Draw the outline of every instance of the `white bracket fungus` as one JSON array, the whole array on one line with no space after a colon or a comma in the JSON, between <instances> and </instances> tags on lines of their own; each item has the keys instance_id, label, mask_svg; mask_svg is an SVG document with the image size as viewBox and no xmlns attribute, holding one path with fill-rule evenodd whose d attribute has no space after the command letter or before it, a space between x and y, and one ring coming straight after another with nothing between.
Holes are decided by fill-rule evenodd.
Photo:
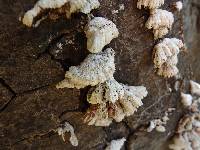
<instances>
[{"instance_id":1,"label":"white bracket fungus","mask_svg":"<svg viewBox=\"0 0 200 150\"><path fill-rule=\"evenodd\" d=\"M158 8L162 5L164 4L164 0L138 0L137 4L137 8L141 9L143 5L144 8L154 9Z\"/></svg>"},{"instance_id":2,"label":"white bracket fungus","mask_svg":"<svg viewBox=\"0 0 200 150\"><path fill-rule=\"evenodd\" d=\"M106 150L120 150L124 144L124 143L126 140L124 137L123 138L115 140L112 140L109 144L105 149Z\"/></svg>"},{"instance_id":3,"label":"white bracket fungus","mask_svg":"<svg viewBox=\"0 0 200 150\"><path fill-rule=\"evenodd\" d=\"M56 85L56 88L66 88L64 87L71 88L76 88L78 89L83 88L90 85L93 86L98 85L96 84L102 83L111 78L112 78L115 70L114 57L115 52L110 47L103 52L96 54L89 54L85 60L78 66L73 66L69 68L69 72L68 70L65 75L65 79Z\"/></svg>"},{"instance_id":4,"label":"white bracket fungus","mask_svg":"<svg viewBox=\"0 0 200 150\"><path fill-rule=\"evenodd\" d=\"M92 53L97 53L101 51L105 45L109 44L111 41L113 39L117 37L118 37L119 33L117 28L115 24L111 21L105 18L101 17L94 17L92 20L91 19L85 29L85 33L87 38L87 49Z\"/></svg>"},{"instance_id":5,"label":"white bracket fungus","mask_svg":"<svg viewBox=\"0 0 200 150\"><path fill-rule=\"evenodd\" d=\"M31 27L33 24L34 19L39 15L46 10L54 11L58 13L59 14L65 14L67 18L70 18L71 14L77 12L81 12L86 14L91 13L89 12L93 9L99 8L100 4L98 0L39 0L34 6L33 8L26 12L22 20L23 24L24 24L29 27Z\"/></svg>"},{"instance_id":6,"label":"white bracket fungus","mask_svg":"<svg viewBox=\"0 0 200 150\"><path fill-rule=\"evenodd\" d=\"M187 107L187 106L191 106L192 105L192 101L193 99L192 95L188 94L181 93L181 101L183 105Z\"/></svg>"},{"instance_id":7,"label":"white bracket fungus","mask_svg":"<svg viewBox=\"0 0 200 150\"><path fill-rule=\"evenodd\" d=\"M131 115L143 104L141 100L142 99L147 96L148 93L145 87L141 86L127 86L119 83L113 78L103 83L102 83L96 86L96 88L90 91L87 98L88 102L92 104L88 111L87 110L86 116L84 121L88 123L88 125L103 126L109 126L113 119L117 122L119 122L123 120L125 116L129 116Z\"/></svg>"},{"instance_id":8,"label":"white bracket fungus","mask_svg":"<svg viewBox=\"0 0 200 150\"><path fill-rule=\"evenodd\" d=\"M176 136L173 139L173 144L170 144L169 147L170 149L175 150L199 150L200 148L200 114L198 113L194 114L190 115L192 116L186 116L179 122L178 129Z\"/></svg>"},{"instance_id":9,"label":"white bracket fungus","mask_svg":"<svg viewBox=\"0 0 200 150\"><path fill-rule=\"evenodd\" d=\"M146 28L151 29L153 29L154 37L154 39L162 38L163 36L167 34L172 27L172 25L174 22L174 17L172 13L168 11L160 9L154 9L150 11L150 16L146 23Z\"/></svg>"},{"instance_id":10,"label":"white bracket fungus","mask_svg":"<svg viewBox=\"0 0 200 150\"><path fill-rule=\"evenodd\" d=\"M192 94L196 94L196 95L200 96L200 84L198 84L198 83L191 80L190 79L191 92Z\"/></svg>"},{"instance_id":11,"label":"white bracket fungus","mask_svg":"<svg viewBox=\"0 0 200 150\"><path fill-rule=\"evenodd\" d=\"M154 66L157 70L157 74L168 78L176 75L179 71L177 67L176 66L178 62L178 55L180 51L180 47L181 48L184 46L181 40L174 38L165 38L164 40L157 44L154 48L153 56L154 58Z\"/></svg>"},{"instance_id":12,"label":"white bracket fungus","mask_svg":"<svg viewBox=\"0 0 200 150\"><path fill-rule=\"evenodd\" d=\"M63 127L60 127L57 129L58 135L61 135L64 142L65 140L65 134L66 132L70 132L71 136L69 140L70 140L71 144L74 146L78 146L78 140L74 132L74 129L72 125L71 125L67 122L65 122Z\"/></svg>"}]
</instances>

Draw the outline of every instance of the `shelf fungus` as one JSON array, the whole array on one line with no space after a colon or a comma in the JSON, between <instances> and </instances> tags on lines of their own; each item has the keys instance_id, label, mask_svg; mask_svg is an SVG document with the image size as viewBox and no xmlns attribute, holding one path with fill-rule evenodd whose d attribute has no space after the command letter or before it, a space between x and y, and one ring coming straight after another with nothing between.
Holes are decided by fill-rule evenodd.
<instances>
[{"instance_id":1,"label":"shelf fungus","mask_svg":"<svg viewBox=\"0 0 200 150\"><path fill-rule=\"evenodd\" d=\"M137 8L141 9L143 5L144 8L154 9L158 8L162 5L164 4L164 0L138 0L137 4Z\"/></svg>"},{"instance_id":2,"label":"shelf fungus","mask_svg":"<svg viewBox=\"0 0 200 150\"><path fill-rule=\"evenodd\" d=\"M150 11L150 16L145 25L147 29L153 29L154 37L154 39L157 39L161 38L168 33L170 29L171 29L174 22L174 17L172 13L168 11L160 9L154 9Z\"/></svg>"},{"instance_id":3,"label":"shelf fungus","mask_svg":"<svg viewBox=\"0 0 200 150\"><path fill-rule=\"evenodd\" d=\"M69 72L68 70L65 75L65 79L56 85L57 88L66 88L64 87L71 88L76 88L78 89L83 88L90 85L93 86L98 85L96 84L102 83L111 78L112 78L113 75L115 70L114 58L115 52L111 48L107 48L105 51L97 54L89 54L85 60L78 66L73 66L69 68Z\"/></svg>"},{"instance_id":4,"label":"shelf fungus","mask_svg":"<svg viewBox=\"0 0 200 150\"><path fill-rule=\"evenodd\" d=\"M138 108L139 107L143 105L142 100L143 98L147 96L148 93L145 87L141 86L129 86L118 83L114 78L113 78L103 83L102 83L91 89L88 94L87 99L90 104L91 102L91 106L88 110L85 116L84 122L88 123L88 125L103 126L109 126L112 122L114 119L117 123L123 120L125 116L129 116L133 114Z\"/></svg>"},{"instance_id":5,"label":"shelf fungus","mask_svg":"<svg viewBox=\"0 0 200 150\"><path fill-rule=\"evenodd\" d=\"M173 138L173 143L169 145L169 148L173 150L199 150L200 148L200 113L195 113L191 115L187 115L182 119L181 119L178 125L177 133L176 134Z\"/></svg>"},{"instance_id":6,"label":"shelf fungus","mask_svg":"<svg viewBox=\"0 0 200 150\"><path fill-rule=\"evenodd\" d=\"M153 52L154 62L154 66L157 70L157 74L161 76L168 77L168 78L171 77L176 76L179 71L177 67L176 66L178 62L178 56L177 56L179 53L181 48L184 46L182 41L178 39L174 38L165 38L164 40L157 44L154 48Z\"/></svg>"},{"instance_id":7,"label":"shelf fungus","mask_svg":"<svg viewBox=\"0 0 200 150\"><path fill-rule=\"evenodd\" d=\"M119 150L123 147L124 143L126 140L124 137L123 138L115 140L112 140L109 144L105 149L106 150Z\"/></svg>"},{"instance_id":8,"label":"shelf fungus","mask_svg":"<svg viewBox=\"0 0 200 150\"><path fill-rule=\"evenodd\" d=\"M90 20L88 24L85 28L85 32L87 39L87 49L92 53L97 53L101 51L105 45L109 44L111 41L113 39L119 36L119 32L115 24L111 21L105 18L101 17L95 17L91 20Z\"/></svg>"},{"instance_id":9,"label":"shelf fungus","mask_svg":"<svg viewBox=\"0 0 200 150\"><path fill-rule=\"evenodd\" d=\"M44 14L48 14L50 18L54 19L58 18L58 16L63 14L66 15L67 18L70 18L71 14L77 12L81 12L86 14L91 13L89 12L93 9L99 8L100 4L98 0L39 0L34 6L34 7L26 12L22 20L23 24L24 24L29 27L33 26L33 22L36 21L34 20L40 17Z\"/></svg>"}]
</instances>

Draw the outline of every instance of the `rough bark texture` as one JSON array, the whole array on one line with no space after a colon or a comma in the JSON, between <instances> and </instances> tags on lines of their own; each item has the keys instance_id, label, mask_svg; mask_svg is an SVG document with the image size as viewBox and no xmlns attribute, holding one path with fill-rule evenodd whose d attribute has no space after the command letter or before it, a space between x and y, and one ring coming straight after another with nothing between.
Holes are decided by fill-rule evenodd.
<instances>
[{"instance_id":1,"label":"rough bark texture","mask_svg":"<svg viewBox=\"0 0 200 150\"><path fill-rule=\"evenodd\" d=\"M152 32L143 26L148 17L149 13L145 10L138 10L136 7L136 0L100 0L101 4L101 8L97 10L93 11L94 16L102 16L112 20L117 26L121 35L109 45L116 51L115 64L116 62L116 70L115 77L118 81L132 85L143 85L147 87L149 93L148 97L143 100L144 104L135 115L127 118L122 123L114 123L109 127L104 128L100 127L88 126L82 122L83 116L88 105L86 101L87 88L81 90L71 89L56 90L55 84L63 79L66 70L72 65L78 65L88 54L86 47L86 39L83 30L83 28L87 21L87 16L82 14L74 14L70 21L62 18L55 22L49 20L43 21L38 28L26 28L18 19L24 12L32 7L36 0L25 1L27 0L0 0L0 38L1 42L0 49L0 106L1 110L0 119L0 149L44 149L71 150L75 149L86 150L100 150L104 149L107 143L114 139L126 137L127 140L123 149L148 150L161 150L167 148L167 143L173 135L177 123L184 110L179 101L179 93L174 88L175 79L164 79L156 75L153 68L152 57L152 48L157 41L154 41ZM192 79L200 82L200 66L198 61L200 56L199 28L200 24L200 2L197 0L185 0L185 9L182 11L185 15L184 22L185 41L188 47L187 51L180 54L178 67L181 73L180 85L180 90L185 92L188 91L188 80ZM161 118L166 110L174 106L177 109L172 114L166 126L167 130L164 134L155 131L148 133L141 130L141 127L145 127L151 119ZM73 147L68 140L64 143L54 130L64 121L68 121L74 126L79 142L79 147ZM182 13L173 10L172 4L176 0L166 0L166 4L162 7L175 13L175 22L172 30L166 37L174 37L183 38L183 34ZM125 9L116 14L112 14L112 10L118 10L120 4L124 4ZM62 42L62 49L58 44ZM66 140L70 135L66 134Z\"/></svg>"}]
</instances>

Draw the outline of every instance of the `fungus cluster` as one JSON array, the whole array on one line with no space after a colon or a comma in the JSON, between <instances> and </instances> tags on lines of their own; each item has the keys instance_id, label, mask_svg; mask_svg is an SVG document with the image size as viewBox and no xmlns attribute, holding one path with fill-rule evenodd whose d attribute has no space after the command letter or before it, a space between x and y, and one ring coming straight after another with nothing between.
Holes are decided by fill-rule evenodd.
<instances>
[{"instance_id":1,"label":"fungus cluster","mask_svg":"<svg viewBox=\"0 0 200 150\"><path fill-rule=\"evenodd\" d=\"M157 39L161 38L167 34L172 27L172 25L174 22L174 18L172 13L168 11L160 9L154 9L150 10L150 16L147 21L145 26L149 29L153 29L154 39Z\"/></svg>"},{"instance_id":2,"label":"fungus cluster","mask_svg":"<svg viewBox=\"0 0 200 150\"><path fill-rule=\"evenodd\" d=\"M90 106L85 115L84 120L88 125L103 126L109 126L113 121L120 122L127 116L133 115L138 108L143 105L142 100L148 93L144 86L130 86L120 83L114 79L113 75L115 71L115 67L114 58L115 54L114 50L110 48L104 49L105 46L110 43L113 39L118 37L119 32L116 26L112 21L102 17L94 17L89 21L84 30L87 38L87 49L93 54L89 54L81 64L77 66L71 66L65 75L65 79L56 85L56 88L75 88L80 89L91 85L91 87L87 95L87 100ZM35 21L43 15L46 14L51 18L56 18L63 14L68 18L70 18L72 13L80 12L88 14L94 9L98 8L100 4L98 0L39 0L32 9L26 12L22 20L23 24L29 27L33 26ZM153 56L154 65L157 70L157 74L166 77L171 77L176 76L179 71L176 66L178 62L178 55L183 45L181 40L174 38L165 38L154 47ZM158 8L164 4L164 0L138 0L137 6L140 10L142 7L150 9L150 16L146 23L146 27L149 29L153 29L154 37L156 39L163 38L171 29L174 22L174 17L172 13ZM169 147L176 150L176 144L182 144L189 143L192 148L200 148L199 137L199 130L200 118L199 114L195 113L187 119L181 122L180 126L184 126L184 129L178 129L179 139L174 139L174 144ZM74 129L70 124L66 122L63 127L57 129L59 136L60 134L65 141L64 135L66 131L71 133L70 141L74 147L78 145L78 141L74 133ZM161 132L165 131L164 125L166 124L169 119L167 114L161 120L155 119L150 124L149 133L155 128ZM116 150L124 144L125 138L113 141L112 141L106 150ZM191 85L192 93L195 94L200 95L200 85L191 81ZM182 93L182 98L185 105L190 106L192 100L190 96ZM190 129L184 125L189 124ZM194 139L194 144L189 142Z\"/></svg>"},{"instance_id":3,"label":"fungus cluster","mask_svg":"<svg viewBox=\"0 0 200 150\"><path fill-rule=\"evenodd\" d=\"M168 39L170 38L165 38L154 47L153 56L154 66L157 71L157 74L161 76L169 78L169 77L173 77L177 75L179 71L177 67L176 66L178 62L178 58L177 56L180 51L180 49L184 46L181 40L174 38ZM138 0L137 5L137 6L140 10L142 7L150 9L150 15L145 25L147 29L151 29L153 30L154 38L155 40L163 38L164 36L168 34L169 30L171 30L172 26L174 22L174 14L166 10L160 9L158 8L160 7L164 4L164 0ZM180 1L175 4L180 5Z\"/></svg>"},{"instance_id":4,"label":"fungus cluster","mask_svg":"<svg viewBox=\"0 0 200 150\"><path fill-rule=\"evenodd\" d=\"M103 83L98 85L94 88L89 91L87 98L88 102L92 104L90 108L87 112L85 116L85 120L83 120L89 124L89 125L102 126L108 126L114 119L117 123L123 120L125 116L129 116L133 114L136 110L137 111L138 107L142 106L143 104L141 100L145 97L147 96L147 91L145 87L141 86L129 86L119 83L113 78Z\"/></svg>"},{"instance_id":5,"label":"fungus cluster","mask_svg":"<svg viewBox=\"0 0 200 150\"><path fill-rule=\"evenodd\" d=\"M81 64L77 66L71 66L65 75L65 79L56 85L56 88L75 88L80 89L88 86L92 86L89 92L87 97L88 101L91 105L86 114L84 121L90 125L103 126L107 126L114 120L118 122L122 121L125 116L130 116L136 111L138 107L142 105L142 99L147 96L147 92L145 87L141 86L136 87L124 85L118 82L114 79L113 75L115 71L115 67L114 58L115 52L110 48L103 50L106 45L110 43L113 39L118 37L119 32L116 26L112 21L102 17L92 17L89 21L84 30L87 38L87 48L90 52L96 54L89 54ZM81 12L87 14L93 9L99 8L100 4L98 0L39 0L32 9L26 12L22 20L23 24L30 27L34 26L33 22L44 14L46 14L51 18L58 18L60 14L64 14L67 18L70 18L72 13ZM41 21L39 19L39 24Z\"/></svg>"},{"instance_id":6,"label":"fungus cluster","mask_svg":"<svg viewBox=\"0 0 200 150\"><path fill-rule=\"evenodd\" d=\"M140 10L142 7L150 9L150 16L146 23L146 28L151 29L153 29L154 37L154 39L158 39L161 38L167 34L172 27L172 26L174 22L174 17L172 13L166 10L158 9L160 7L164 4L164 0L138 0L137 5L137 6Z\"/></svg>"},{"instance_id":7,"label":"fungus cluster","mask_svg":"<svg viewBox=\"0 0 200 150\"><path fill-rule=\"evenodd\" d=\"M176 75L179 71L177 67L176 66L178 62L178 55L181 50L180 49L184 46L181 40L174 38L165 38L164 40L159 43L154 47L153 53L154 61L153 59L154 65L154 66L157 70L157 74L161 76L168 77L168 78Z\"/></svg>"}]
</instances>

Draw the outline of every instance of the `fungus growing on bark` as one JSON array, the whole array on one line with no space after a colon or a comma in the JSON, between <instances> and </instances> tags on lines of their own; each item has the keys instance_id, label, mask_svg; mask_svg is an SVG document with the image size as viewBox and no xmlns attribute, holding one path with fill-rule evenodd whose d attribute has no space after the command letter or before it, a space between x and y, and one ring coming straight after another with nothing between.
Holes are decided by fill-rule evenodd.
<instances>
[{"instance_id":1,"label":"fungus growing on bark","mask_svg":"<svg viewBox=\"0 0 200 150\"><path fill-rule=\"evenodd\" d=\"M161 76L168 77L168 78L171 77L176 76L179 71L177 67L176 66L178 62L178 56L177 56L179 53L181 48L184 46L181 40L174 38L165 38L164 40L157 44L154 48L153 56L154 58L154 66L157 70L157 74Z\"/></svg>"},{"instance_id":2,"label":"fungus growing on bark","mask_svg":"<svg viewBox=\"0 0 200 150\"><path fill-rule=\"evenodd\" d=\"M172 13L168 11L160 9L154 9L150 11L150 16L146 23L146 28L151 29L153 29L154 37L154 39L162 38L163 36L167 34L172 27L172 25L174 22L174 17Z\"/></svg>"},{"instance_id":3,"label":"fungus growing on bark","mask_svg":"<svg viewBox=\"0 0 200 150\"><path fill-rule=\"evenodd\" d=\"M63 126L64 127L60 127L57 129L58 135L61 135L64 142L65 140L65 134L66 132L70 132L71 136L69 140L70 140L71 144L74 146L78 146L78 140L74 132L74 129L72 125L67 122L65 122Z\"/></svg>"},{"instance_id":4,"label":"fungus growing on bark","mask_svg":"<svg viewBox=\"0 0 200 150\"><path fill-rule=\"evenodd\" d=\"M113 119L117 122L119 122L123 120L125 116L129 116L131 115L143 104L141 100L145 97L146 97L148 92L147 91L145 87L141 86L127 86L117 82L117 81L113 78L103 83L102 83L98 85L90 91L87 98L88 102L92 104L90 108L88 110L85 117L84 121L88 123L88 125L103 126L109 126Z\"/></svg>"},{"instance_id":5,"label":"fungus growing on bark","mask_svg":"<svg viewBox=\"0 0 200 150\"><path fill-rule=\"evenodd\" d=\"M89 21L89 22L85 29L85 33L87 38L87 49L92 53L97 53L101 51L105 45L109 44L111 41L113 39L117 37L118 37L119 33L117 28L115 24L111 21L105 18L101 17L96 17Z\"/></svg>"},{"instance_id":6,"label":"fungus growing on bark","mask_svg":"<svg viewBox=\"0 0 200 150\"><path fill-rule=\"evenodd\" d=\"M162 5L164 4L164 0L138 0L137 4L137 8L141 9L143 5L144 8L154 9L158 8Z\"/></svg>"},{"instance_id":7,"label":"fungus growing on bark","mask_svg":"<svg viewBox=\"0 0 200 150\"><path fill-rule=\"evenodd\" d=\"M57 14L65 14L67 18L70 18L71 14L77 12L81 12L86 14L91 13L89 12L93 9L99 8L100 4L98 0L39 0L34 6L34 7L26 12L22 20L23 24L24 24L29 27L31 27L35 18L42 15L42 13L44 13L48 12L49 15L53 15L55 16L51 18L57 18L56 15Z\"/></svg>"},{"instance_id":8,"label":"fungus growing on bark","mask_svg":"<svg viewBox=\"0 0 200 150\"><path fill-rule=\"evenodd\" d=\"M98 85L96 84L102 83L114 76L113 75L115 70L114 57L115 52L110 47L103 52L96 54L89 54L85 60L78 66L73 66L69 68L69 72L68 70L65 75L65 79L56 85L57 88L66 88L64 87L71 88L76 88L78 89L83 88L90 85L93 86Z\"/></svg>"},{"instance_id":9,"label":"fungus growing on bark","mask_svg":"<svg viewBox=\"0 0 200 150\"><path fill-rule=\"evenodd\" d=\"M156 131L160 132L164 132L166 131L165 127L167 123L168 120L169 122L169 113L170 113L174 110L176 109L173 108L168 108L168 110L166 111L164 116L160 119L155 119L151 120L147 129L147 132L152 132L155 128L156 130Z\"/></svg>"},{"instance_id":10,"label":"fungus growing on bark","mask_svg":"<svg viewBox=\"0 0 200 150\"><path fill-rule=\"evenodd\" d=\"M200 84L191 80L190 79L191 92L192 94L196 94L196 95L200 96Z\"/></svg>"},{"instance_id":11,"label":"fungus growing on bark","mask_svg":"<svg viewBox=\"0 0 200 150\"><path fill-rule=\"evenodd\" d=\"M124 137L123 138L115 140L112 140L106 148L105 150L120 150L124 144L124 143L126 140Z\"/></svg>"},{"instance_id":12,"label":"fungus growing on bark","mask_svg":"<svg viewBox=\"0 0 200 150\"><path fill-rule=\"evenodd\" d=\"M186 115L179 123L177 131L177 133L174 137L173 139L173 143L169 145L169 148L173 150L199 150L200 148L200 113L195 113L191 115Z\"/></svg>"},{"instance_id":13,"label":"fungus growing on bark","mask_svg":"<svg viewBox=\"0 0 200 150\"><path fill-rule=\"evenodd\" d=\"M192 99L193 99L192 95L183 93L181 93L181 101L183 105L187 107L187 106L191 106L192 104Z\"/></svg>"}]
</instances>

